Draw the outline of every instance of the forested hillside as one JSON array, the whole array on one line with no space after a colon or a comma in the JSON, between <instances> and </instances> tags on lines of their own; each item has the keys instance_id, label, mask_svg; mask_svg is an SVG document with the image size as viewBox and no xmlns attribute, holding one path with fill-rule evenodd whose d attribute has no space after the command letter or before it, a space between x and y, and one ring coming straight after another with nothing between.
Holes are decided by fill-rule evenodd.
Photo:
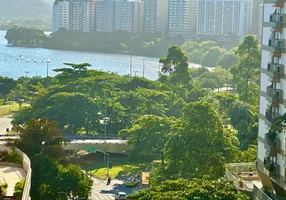
<instances>
[{"instance_id":1,"label":"forested hillside","mask_svg":"<svg viewBox=\"0 0 286 200\"><path fill-rule=\"evenodd\" d=\"M0 18L16 18L20 17L27 18L33 18L39 16L51 16L52 12L52 7L49 5L41 1L37 0L20 0L22 1L16 0L10 0L8 1L4 0L0 0L0 5L1 3L0 10Z\"/></svg>"}]
</instances>

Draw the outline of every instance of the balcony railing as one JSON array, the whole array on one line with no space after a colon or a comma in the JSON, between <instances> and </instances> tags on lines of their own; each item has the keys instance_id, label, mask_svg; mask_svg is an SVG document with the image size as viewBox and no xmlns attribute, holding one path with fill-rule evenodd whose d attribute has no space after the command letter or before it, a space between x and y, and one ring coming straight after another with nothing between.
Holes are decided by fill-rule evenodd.
<instances>
[{"instance_id":1,"label":"balcony railing","mask_svg":"<svg viewBox=\"0 0 286 200\"><path fill-rule=\"evenodd\" d=\"M264 0L264 3L281 3L286 2L286 0Z\"/></svg>"},{"instance_id":2,"label":"balcony railing","mask_svg":"<svg viewBox=\"0 0 286 200\"><path fill-rule=\"evenodd\" d=\"M269 38L268 46L272 48L271 51L274 52L282 52L284 50L285 46L285 41L286 40L282 39L271 38L270 40Z\"/></svg>"},{"instance_id":3,"label":"balcony railing","mask_svg":"<svg viewBox=\"0 0 286 200\"><path fill-rule=\"evenodd\" d=\"M267 97L268 95L267 99L271 104L272 102L272 107L278 107L280 103L283 103L283 90L277 89L273 89L272 87L268 86L267 89Z\"/></svg>"},{"instance_id":4,"label":"balcony railing","mask_svg":"<svg viewBox=\"0 0 286 200\"><path fill-rule=\"evenodd\" d=\"M276 113L270 110L267 110L266 113L266 118L269 122L274 123L275 123L275 120L282 115L278 114L280 113Z\"/></svg>"},{"instance_id":5,"label":"balcony railing","mask_svg":"<svg viewBox=\"0 0 286 200\"><path fill-rule=\"evenodd\" d=\"M278 139L273 139L265 138L265 141L264 148L267 150L268 154L267 156L274 157L276 157L278 152L278 149L280 149L280 140Z\"/></svg>"},{"instance_id":6,"label":"balcony railing","mask_svg":"<svg viewBox=\"0 0 286 200\"><path fill-rule=\"evenodd\" d=\"M274 62L269 62L267 66L268 75L275 80L280 81L280 78L283 76L284 72L284 65L278 64L272 63Z\"/></svg>"}]
</instances>

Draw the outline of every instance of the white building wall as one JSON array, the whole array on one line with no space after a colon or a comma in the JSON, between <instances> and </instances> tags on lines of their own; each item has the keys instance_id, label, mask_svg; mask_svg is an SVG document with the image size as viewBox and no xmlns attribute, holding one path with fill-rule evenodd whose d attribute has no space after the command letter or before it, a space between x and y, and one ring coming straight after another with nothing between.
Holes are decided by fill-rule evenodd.
<instances>
[{"instance_id":1,"label":"white building wall","mask_svg":"<svg viewBox=\"0 0 286 200\"><path fill-rule=\"evenodd\" d=\"M69 30L69 3L67 0L63 0L58 2L53 5L53 24L52 31L55 32L59 30L59 28L67 28L65 29Z\"/></svg>"},{"instance_id":2,"label":"white building wall","mask_svg":"<svg viewBox=\"0 0 286 200\"><path fill-rule=\"evenodd\" d=\"M114 0L101 0L97 2L96 3L96 31L101 32L113 32L114 28Z\"/></svg>"}]
</instances>

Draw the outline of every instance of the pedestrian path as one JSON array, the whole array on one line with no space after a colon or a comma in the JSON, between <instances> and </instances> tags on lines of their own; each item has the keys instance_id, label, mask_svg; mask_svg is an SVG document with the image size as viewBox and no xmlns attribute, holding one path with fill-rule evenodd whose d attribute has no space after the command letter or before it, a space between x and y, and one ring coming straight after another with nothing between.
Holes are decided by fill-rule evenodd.
<instances>
[{"instance_id":1,"label":"pedestrian path","mask_svg":"<svg viewBox=\"0 0 286 200\"><path fill-rule=\"evenodd\" d=\"M110 194L111 195L98 195L94 196L93 194L92 199L93 200L114 200L115 199L114 195Z\"/></svg>"}]
</instances>

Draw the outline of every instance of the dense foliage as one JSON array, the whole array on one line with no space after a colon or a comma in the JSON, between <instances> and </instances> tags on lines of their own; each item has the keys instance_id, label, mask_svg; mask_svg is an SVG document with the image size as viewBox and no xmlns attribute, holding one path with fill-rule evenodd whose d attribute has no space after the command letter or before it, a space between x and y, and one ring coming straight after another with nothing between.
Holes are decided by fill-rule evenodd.
<instances>
[{"instance_id":1,"label":"dense foliage","mask_svg":"<svg viewBox=\"0 0 286 200\"><path fill-rule=\"evenodd\" d=\"M216 199L225 200L246 200L250 198L244 194L239 192L231 183L224 180L209 180L205 178L201 179L194 179L191 181L184 179L180 179L172 181L168 180L163 182L159 185L153 187L149 190L142 190L137 193L128 196L127 199L134 200L154 200L152 199L161 200L175 199L180 200L191 200L195 199L210 200L218 200Z\"/></svg>"},{"instance_id":2,"label":"dense foliage","mask_svg":"<svg viewBox=\"0 0 286 200\"><path fill-rule=\"evenodd\" d=\"M33 156L39 153L58 159L57 155L61 155L61 148L57 148L63 140L58 133L102 135L104 131L104 127L101 122L104 117L108 117L107 135L120 135L128 140L131 158L141 155L148 156L158 156L161 160L161 166L151 172L151 185L156 189L164 180L193 179L198 181L206 175L215 180L223 175L224 164L228 162L247 162L256 160L256 152L258 100L255 92L258 87L258 74L256 70L259 56L257 41L253 36L249 35L234 49L239 61L232 66L216 67L211 70L204 68L188 68L189 56L178 46L173 46L168 49L167 55L161 58L162 69L158 81L151 81L140 77L120 76L114 73L107 73L96 70L89 70L90 64L86 63L77 64L65 63L65 67L54 70L59 73L54 77L44 78L37 77L27 78L19 78L6 96L8 101L16 101L20 97L31 104L15 114L13 122L20 132L21 139L17 144L29 154ZM45 174L55 178L51 180L56 182L63 172L60 166L49 158L36 157L37 163L31 162L36 168L38 163L45 162L51 171L47 169L40 169L38 180L44 180ZM61 186L38 181L35 178L35 195L46 195L56 193L55 188ZM224 51L215 47L215 43L209 42L200 44L198 48L205 48L205 52L212 46L211 51L216 53L217 62L224 63L232 54L223 59ZM178 197L185 200L201 193L190 192ZM253 56L251 65L243 65L250 56ZM57 124L44 119L28 121L32 118L37 119L45 117L58 123ZM141 195L150 195L150 191L144 191ZM246 80L244 74L253 75ZM249 69L253 63L256 69ZM212 58L206 53L207 60ZM210 182L206 185L220 183ZM28 146L36 146L32 150Z\"/></svg>"}]
</instances>

